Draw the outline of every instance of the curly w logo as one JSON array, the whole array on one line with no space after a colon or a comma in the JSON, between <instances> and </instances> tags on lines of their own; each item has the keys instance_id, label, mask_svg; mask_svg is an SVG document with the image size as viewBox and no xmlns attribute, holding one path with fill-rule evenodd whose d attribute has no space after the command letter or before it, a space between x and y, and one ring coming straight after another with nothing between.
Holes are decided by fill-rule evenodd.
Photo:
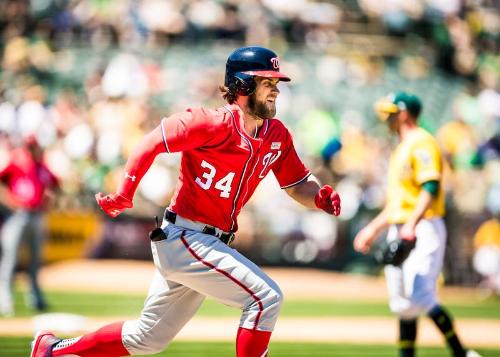
<instances>
[{"instance_id":1,"label":"curly w logo","mask_svg":"<svg viewBox=\"0 0 500 357\"><path fill-rule=\"evenodd\" d=\"M281 154L281 150L278 150L276 153L270 152L265 155L262 160L263 169L259 175L259 178L263 178L266 176L268 167L272 164L277 161Z\"/></svg>"},{"instance_id":2,"label":"curly w logo","mask_svg":"<svg viewBox=\"0 0 500 357\"><path fill-rule=\"evenodd\" d=\"M272 63L273 68L279 70L279 59L278 57L274 57L270 60Z\"/></svg>"}]
</instances>

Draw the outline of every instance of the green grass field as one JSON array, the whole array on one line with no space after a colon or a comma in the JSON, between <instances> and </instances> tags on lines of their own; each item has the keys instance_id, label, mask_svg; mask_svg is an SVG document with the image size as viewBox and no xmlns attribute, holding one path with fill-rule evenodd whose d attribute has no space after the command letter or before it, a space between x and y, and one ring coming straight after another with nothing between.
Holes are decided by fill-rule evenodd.
<instances>
[{"instance_id":1,"label":"green grass field","mask_svg":"<svg viewBox=\"0 0 500 357\"><path fill-rule=\"evenodd\" d=\"M73 313L88 316L137 316L141 310L145 296L141 295L65 293L48 291L46 295L51 307L48 311ZM374 302L368 301L362 301L323 299L317 300L286 300L280 316L295 317L312 317L373 316L392 316L385 301ZM500 319L500 298L491 298L486 300L473 300L466 302L445 302L446 306L456 318L471 318ZM212 300L206 300L198 313L201 316L239 316L240 312L236 309L225 306ZM35 313L25 306L22 294L19 290L16 294L16 317L31 316Z\"/></svg>"},{"instance_id":2,"label":"green grass field","mask_svg":"<svg viewBox=\"0 0 500 357\"><path fill-rule=\"evenodd\" d=\"M331 356L344 357L357 357L361 356L374 357L384 357L397 356L396 346L378 345L325 344L299 343L271 343L270 348L270 355L273 357L326 357ZM183 342L173 342L166 351L153 356L178 357L205 357L209 356L226 357L234 357L234 344L229 342L213 342L205 343ZM29 355L30 338L14 338L0 337L0 356L5 357L25 357ZM419 347L418 357L440 357L449 355L447 351L443 348ZM484 349L476 350L487 357L500 356L500 350Z\"/></svg>"},{"instance_id":3,"label":"green grass field","mask_svg":"<svg viewBox=\"0 0 500 357\"><path fill-rule=\"evenodd\" d=\"M47 299L51 306L48 312L64 312L78 314L90 317L95 316L138 316L143 305L144 295L69 293L47 291ZM304 300L289 299L285 301L280 317L340 317L355 316L359 317L392 316L385 301L341 300L330 299ZM270 347L272 357L359 356L371 356L375 357L398 356L395 345L336 344L320 343L295 343L273 342ZM234 356L234 342L192 342L174 341L166 351L155 356L182 357ZM456 318L469 318L500 319L500 298L491 298L484 300L475 299L468 301L461 300L445 302ZM29 355L29 347L30 337L0 337L0 357L25 357ZM236 309L228 307L208 299L198 313L199 316L216 317L232 317L238 319L240 312ZM16 317L34 316L34 312L25 306L23 292L16 291ZM445 347L420 347L418 357L427 357L450 356ZM500 349L479 349L478 352L487 357L500 357Z\"/></svg>"}]
</instances>

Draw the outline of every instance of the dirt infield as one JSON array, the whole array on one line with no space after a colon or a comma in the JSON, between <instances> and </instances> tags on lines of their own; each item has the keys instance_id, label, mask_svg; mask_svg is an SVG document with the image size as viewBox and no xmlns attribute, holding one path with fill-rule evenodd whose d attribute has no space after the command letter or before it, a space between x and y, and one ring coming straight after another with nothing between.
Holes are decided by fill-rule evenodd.
<instances>
[{"instance_id":1,"label":"dirt infield","mask_svg":"<svg viewBox=\"0 0 500 357\"><path fill-rule=\"evenodd\" d=\"M40 277L42 286L47 289L64 291L70 290L88 292L125 292L146 293L154 273L154 265L150 262L115 260L78 260L52 265L42 270ZM385 284L381 278L374 278L341 274L311 269L290 269L270 268L265 270L270 276L278 282L285 295L290 298L352 298L361 298L382 300L386 298Z\"/></svg>"},{"instance_id":2,"label":"dirt infield","mask_svg":"<svg viewBox=\"0 0 500 357\"><path fill-rule=\"evenodd\" d=\"M44 268L41 274L41 282L46 289L65 291L146 293L154 270L152 263L127 261L71 261ZM367 343L393 343L397 338L397 326L395 318L385 317L348 317L336 318L327 317L323 318L280 318L272 340L281 341ZM265 269L267 273L279 283L287 298L313 298L360 299L385 301L386 297L385 285L383 279L349 275L306 269ZM17 318L1 319L0 335L27 335L40 328L52 328L64 325L68 327L70 323L58 323L57 319L72 318L78 320L78 329L60 332L71 334L90 331L108 322L132 318L128 316L122 316L101 318L67 317L50 314L30 319ZM232 331L236 331L238 320L233 318L218 318L196 317L186 325L177 338L181 340L233 340ZM466 344L471 346L500 348L500 320L463 319L456 322L461 336ZM419 343L425 345L442 345L443 341L436 328L423 318L419 330ZM440 295L447 299L466 299L478 293L473 289L442 288Z\"/></svg>"},{"instance_id":3,"label":"dirt infield","mask_svg":"<svg viewBox=\"0 0 500 357\"><path fill-rule=\"evenodd\" d=\"M152 262L121 260L74 260L49 266L42 269L40 276L41 283L44 288L57 291L108 292L112 293L121 292L146 293L155 270ZM266 273L278 282L287 298L329 298L385 301L387 297L385 283L382 277L371 277L359 275L345 274L314 269L301 269L265 268ZM478 290L467 288L453 288L448 287L440 289L440 296L446 299L466 300L477 296Z\"/></svg>"}]
</instances>

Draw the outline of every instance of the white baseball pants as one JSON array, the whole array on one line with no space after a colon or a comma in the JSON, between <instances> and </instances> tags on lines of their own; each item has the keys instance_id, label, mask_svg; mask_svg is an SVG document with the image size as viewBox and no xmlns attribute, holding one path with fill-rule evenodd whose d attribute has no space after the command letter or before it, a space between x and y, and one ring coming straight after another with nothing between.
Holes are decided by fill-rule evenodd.
<instances>
[{"instance_id":1,"label":"white baseball pants","mask_svg":"<svg viewBox=\"0 0 500 357\"><path fill-rule=\"evenodd\" d=\"M122 331L123 344L132 355L157 353L165 349L169 343L187 322L193 317L207 295L222 303L242 310L240 326L249 329L273 331L282 303L283 295L277 284L256 265L234 249L226 245L214 236L181 227L164 221L163 227L168 239L152 243L153 260L157 269L139 320L125 321Z\"/></svg>"},{"instance_id":2,"label":"white baseball pants","mask_svg":"<svg viewBox=\"0 0 500 357\"><path fill-rule=\"evenodd\" d=\"M389 297L389 304L391 311L404 319L412 319L426 313L438 303L436 293L436 283L442 268L446 242L446 228L442 218L429 219L422 219L416 226L417 244L400 268L388 264L385 268L385 274ZM397 238L401 225L392 225L388 230L387 240L391 241Z\"/></svg>"}]
</instances>

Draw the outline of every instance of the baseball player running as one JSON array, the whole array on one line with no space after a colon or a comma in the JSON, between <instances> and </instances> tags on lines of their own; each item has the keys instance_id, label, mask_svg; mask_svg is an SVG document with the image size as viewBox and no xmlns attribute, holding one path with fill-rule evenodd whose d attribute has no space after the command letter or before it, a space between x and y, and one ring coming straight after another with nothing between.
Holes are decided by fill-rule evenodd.
<instances>
[{"instance_id":1,"label":"baseball player running","mask_svg":"<svg viewBox=\"0 0 500 357\"><path fill-rule=\"evenodd\" d=\"M190 109L163 119L160 124L140 142L127 161L123 178L117 192L105 196L100 193L96 195L97 203L112 218L133 206L134 191L157 155L164 152L183 152L176 191L165 213L162 228L153 231L151 244L156 270L140 319L111 324L92 333L71 339L61 340L48 332L38 333L33 342L31 357L74 355L85 357L105 357L152 354L162 351L195 313L207 295L223 303L241 309L242 313L236 339L236 356L241 357L267 357L268 344L282 304L283 295L277 284L258 267L230 246L238 227L237 217L244 204L249 200L260 181L272 170L281 186L293 199L310 208L319 208L330 214L340 215L340 197L328 184L322 187L297 156L291 135L282 122L275 118L278 81L290 81L289 77L279 71L279 59L273 51L260 47L243 47L233 52L227 60L225 82L220 91L228 104L218 109Z\"/></svg>"},{"instance_id":2,"label":"baseball player running","mask_svg":"<svg viewBox=\"0 0 500 357\"><path fill-rule=\"evenodd\" d=\"M400 92L376 103L375 107L378 115L401 140L393 152L389 163L387 203L383 211L356 235L353 246L358 252L367 253L373 242L385 228L389 228L387 238L388 242L401 239L415 242L415 247L407 258L400 266L388 265L385 268L391 311L398 315L400 332L399 342L400 356L414 356L418 316L425 313L432 319L442 333L455 356L478 356L477 352L465 350L456 334L450 314L439 303L436 296L436 282L443 264L446 236L446 229L442 218L445 212L444 192L441 186L442 172L442 156L436 140L425 130L418 127L417 122L422 106L419 98L411 94Z\"/></svg>"}]
</instances>

